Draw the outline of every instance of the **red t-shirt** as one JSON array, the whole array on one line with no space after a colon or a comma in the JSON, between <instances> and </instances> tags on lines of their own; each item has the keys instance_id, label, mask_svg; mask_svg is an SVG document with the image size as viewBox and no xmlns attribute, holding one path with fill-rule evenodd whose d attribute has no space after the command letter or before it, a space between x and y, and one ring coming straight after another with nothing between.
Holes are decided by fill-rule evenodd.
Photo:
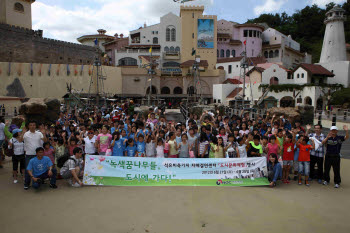
<instances>
[{"instance_id":1,"label":"red t-shirt","mask_svg":"<svg viewBox=\"0 0 350 233\"><path fill-rule=\"evenodd\" d=\"M121 115L119 114L117 115L112 117L112 122L120 121Z\"/></svg>"},{"instance_id":2,"label":"red t-shirt","mask_svg":"<svg viewBox=\"0 0 350 233\"><path fill-rule=\"evenodd\" d=\"M284 143L283 148L284 148L283 155L283 160L285 161L289 161L294 160L294 143Z\"/></svg>"},{"instance_id":3,"label":"red t-shirt","mask_svg":"<svg viewBox=\"0 0 350 233\"><path fill-rule=\"evenodd\" d=\"M310 161L310 153L312 146L310 145L305 145L299 144L299 157L298 161L304 162L305 161Z\"/></svg>"}]
</instances>

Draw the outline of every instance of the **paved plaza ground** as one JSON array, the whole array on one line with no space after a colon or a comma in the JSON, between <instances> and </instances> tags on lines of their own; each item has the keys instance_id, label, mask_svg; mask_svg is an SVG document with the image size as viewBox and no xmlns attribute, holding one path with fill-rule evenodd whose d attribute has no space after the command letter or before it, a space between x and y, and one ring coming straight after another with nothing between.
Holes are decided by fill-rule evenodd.
<instances>
[{"instance_id":1,"label":"paved plaza ground","mask_svg":"<svg viewBox=\"0 0 350 233\"><path fill-rule=\"evenodd\" d=\"M343 159L341 171L343 182L340 189L333 189L333 183L329 186L320 185L315 182L311 182L311 187L300 186L293 182L288 185L279 185L273 189L266 187L95 187L71 188L62 180L58 181L58 190L51 190L46 184L39 192L32 189L27 191L23 190L23 183L13 184L11 177L11 163L8 158L4 169L0 169L1 233L37 232L60 233L96 233L123 232L127 233L156 232L160 233L171 232L206 232L210 233L223 232L319 232L349 232L350 226L349 216L350 200L350 160Z\"/></svg>"}]
</instances>

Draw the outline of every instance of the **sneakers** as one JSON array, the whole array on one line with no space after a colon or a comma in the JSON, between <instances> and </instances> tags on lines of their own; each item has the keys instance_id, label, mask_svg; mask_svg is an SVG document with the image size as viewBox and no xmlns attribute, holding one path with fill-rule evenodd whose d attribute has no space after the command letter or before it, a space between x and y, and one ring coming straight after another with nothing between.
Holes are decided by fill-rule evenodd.
<instances>
[{"instance_id":1,"label":"sneakers","mask_svg":"<svg viewBox=\"0 0 350 233\"><path fill-rule=\"evenodd\" d=\"M72 187L79 188L80 187L79 183L74 183L73 182Z\"/></svg>"},{"instance_id":2,"label":"sneakers","mask_svg":"<svg viewBox=\"0 0 350 233\"><path fill-rule=\"evenodd\" d=\"M305 181L305 185L309 187L310 185L308 181Z\"/></svg>"},{"instance_id":3,"label":"sneakers","mask_svg":"<svg viewBox=\"0 0 350 233\"><path fill-rule=\"evenodd\" d=\"M321 184L322 184L322 180L320 179L318 179L318 183Z\"/></svg>"},{"instance_id":4,"label":"sneakers","mask_svg":"<svg viewBox=\"0 0 350 233\"><path fill-rule=\"evenodd\" d=\"M335 184L334 188L339 188L341 186L339 184Z\"/></svg>"},{"instance_id":5,"label":"sneakers","mask_svg":"<svg viewBox=\"0 0 350 233\"><path fill-rule=\"evenodd\" d=\"M57 186L54 184L50 184L50 188L55 189L57 189Z\"/></svg>"},{"instance_id":6,"label":"sneakers","mask_svg":"<svg viewBox=\"0 0 350 233\"><path fill-rule=\"evenodd\" d=\"M14 180L13 183L16 184L18 183L18 180Z\"/></svg>"},{"instance_id":7,"label":"sneakers","mask_svg":"<svg viewBox=\"0 0 350 233\"><path fill-rule=\"evenodd\" d=\"M329 182L325 181L324 180L323 185L328 185L328 183Z\"/></svg>"},{"instance_id":8,"label":"sneakers","mask_svg":"<svg viewBox=\"0 0 350 233\"><path fill-rule=\"evenodd\" d=\"M29 188L29 186L25 185L24 188L24 190L28 190Z\"/></svg>"},{"instance_id":9,"label":"sneakers","mask_svg":"<svg viewBox=\"0 0 350 233\"><path fill-rule=\"evenodd\" d=\"M302 185L302 180L300 178L298 184L301 185Z\"/></svg>"}]
</instances>

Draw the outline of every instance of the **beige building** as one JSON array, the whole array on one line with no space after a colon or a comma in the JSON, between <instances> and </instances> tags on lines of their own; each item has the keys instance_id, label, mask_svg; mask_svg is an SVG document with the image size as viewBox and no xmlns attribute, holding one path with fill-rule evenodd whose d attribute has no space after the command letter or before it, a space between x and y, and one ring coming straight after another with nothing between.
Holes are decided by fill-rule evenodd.
<instances>
[{"instance_id":1,"label":"beige building","mask_svg":"<svg viewBox=\"0 0 350 233\"><path fill-rule=\"evenodd\" d=\"M101 50L103 52L105 52L105 48L103 44L106 43L110 42L116 39L115 38L115 37L109 35L105 35L107 31L103 29L99 29L98 31L97 29L98 34L89 35L85 35L78 38L77 37L77 41L84 45L93 46L97 45ZM95 42L96 40L96 44Z\"/></svg>"},{"instance_id":2,"label":"beige building","mask_svg":"<svg viewBox=\"0 0 350 233\"><path fill-rule=\"evenodd\" d=\"M0 23L13 25L30 29L32 29L32 21L31 8L31 4L35 2L35 0L0 0Z\"/></svg>"}]
</instances>

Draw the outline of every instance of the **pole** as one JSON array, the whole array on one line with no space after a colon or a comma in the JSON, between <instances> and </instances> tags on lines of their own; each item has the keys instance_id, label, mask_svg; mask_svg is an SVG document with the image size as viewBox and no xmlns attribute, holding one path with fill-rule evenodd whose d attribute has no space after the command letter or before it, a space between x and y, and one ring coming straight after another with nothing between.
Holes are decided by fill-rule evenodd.
<instances>
[{"instance_id":1,"label":"pole","mask_svg":"<svg viewBox=\"0 0 350 233\"><path fill-rule=\"evenodd\" d=\"M96 66L96 71L97 69L96 76L96 84L97 82L96 86L97 84L96 93L96 105L99 106L100 99L99 96L99 65L97 60L96 63L97 61Z\"/></svg>"},{"instance_id":2,"label":"pole","mask_svg":"<svg viewBox=\"0 0 350 233\"><path fill-rule=\"evenodd\" d=\"M150 85L149 89L148 102L148 106L151 106L151 102L152 86L153 70L153 65L152 52L152 48L151 46L150 61L150 66L151 66L149 70L150 78Z\"/></svg>"},{"instance_id":3,"label":"pole","mask_svg":"<svg viewBox=\"0 0 350 233\"><path fill-rule=\"evenodd\" d=\"M243 81L244 79L243 84L243 104L242 108L244 109L245 103L245 92L246 76L246 65L247 59L246 61L247 57L246 44L245 42L245 49L244 64L244 74L243 74L244 76Z\"/></svg>"}]
</instances>

